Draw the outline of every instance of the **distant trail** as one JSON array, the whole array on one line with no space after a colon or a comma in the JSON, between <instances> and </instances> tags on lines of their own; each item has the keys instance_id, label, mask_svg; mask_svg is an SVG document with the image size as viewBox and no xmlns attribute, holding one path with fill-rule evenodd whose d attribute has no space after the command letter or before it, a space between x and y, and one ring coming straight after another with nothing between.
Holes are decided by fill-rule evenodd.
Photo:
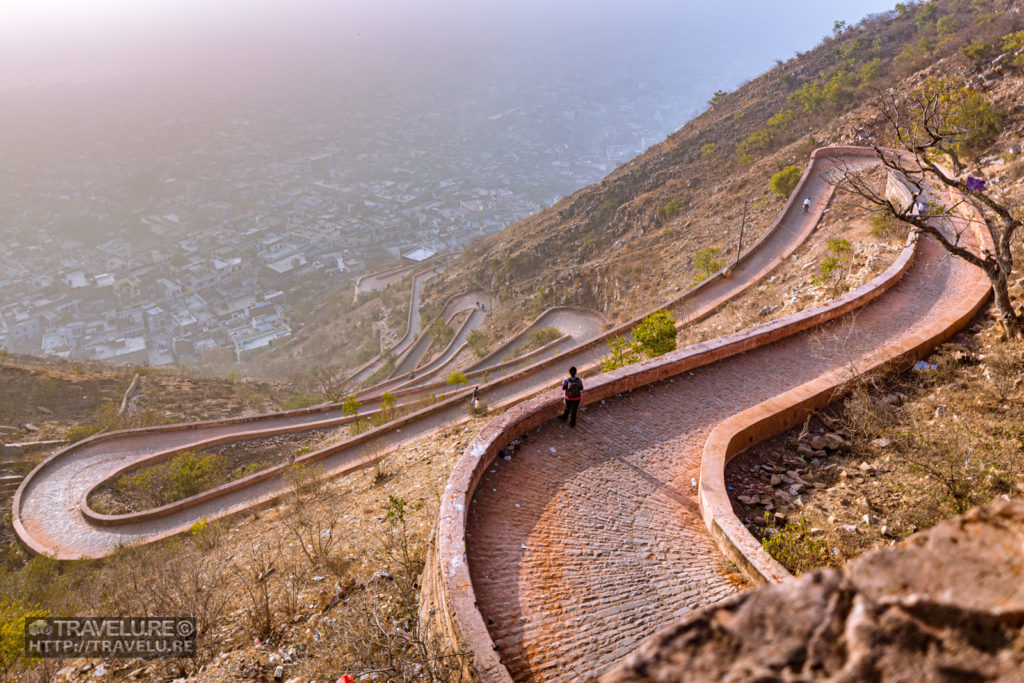
<instances>
[{"instance_id":1,"label":"distant trail","mask_svg":"<svg viewBox=\"0 0 1024 683\"><path fill-rule=\"evenodd\" d=\"M213 518L242 511L284 493L287 485L279 466L161 509L111 519L79 508L86 494L130 464L171 455L176 450L261 437L275 433L302 431L347 422L337 405L250 418L142 429L98 436L60 450L35 469L20 486L13 502L13 523L20 540L33 551L53 554L62 559L105 555L120 544L144 542L185 531L200 518ZM832 191L822 176L832 165L831 159L815 157L796 193L810 196L815 206L808 216L793 208L792 199L775 226L746 252L730 278L720 274L665 305L685 303L690 312L683 321L698 318L744 290L800 245L814 229ZM592 325L600 313L567 310L566 316L578 315L575 323L568 318L558 318L569 333L578 334L582 343L480 386L480 395L494 410L556 385L568 365L591 366L605 354L603 342L609 335L628 332L628 324L583 340L599 330ZM299 458L299 462L320 462L327 473L342 473L374 461L376 449L399 445L420 437L447 423L465 419L464 389L415 414L357 437ZM412 301L409 332L419 328L418 300ZM412 344L414 334L407 334L401 344ZM535 326L521 332L520 340Z\"/></svg>"},{"instance_id":2,"label":"distant trail","mask_svg":"<svg viewBox=\"0 0 1024 683\"><path fill-rule=\"evenodd\" d=\"M347 377L346 382L352 385L357 385L370 377L383 363L386 355L399 356L404 353L414 341L420 333L421 319L420 311L422 284L446 268L446 264L439 264L416 273L413 277L410 297L408 318L406 330L402 338L385 352L380 354ZM401 279L408 275L411 269L401 269Z\"/></svg>"}]
</instances>

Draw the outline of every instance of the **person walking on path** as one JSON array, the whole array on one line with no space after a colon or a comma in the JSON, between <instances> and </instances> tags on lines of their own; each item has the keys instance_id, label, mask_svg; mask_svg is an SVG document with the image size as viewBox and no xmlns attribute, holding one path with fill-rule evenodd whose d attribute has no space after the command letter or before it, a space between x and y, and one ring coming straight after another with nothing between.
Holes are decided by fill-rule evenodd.
<instances>
[{"instance_id":1,"label":"person walking on path","mask_svg":"<svg viewBox=\"0 0 1024 683\"><path fill-rule=\"evenodd\" d=\"M564 413L559 417L563 421L569 420L569 427L576 427L577 415L582 396L583 386L582 378L577 377L577 370L575 366L569 368L569 377L564 379L561 386L563 393L565 405Z\"/></svg>"},{"instance_id":2,"label":"person walking on path","mask_svg":"<svg viewBox=\"0 0 1024 683\"><path fill-rule=\"evenodd\" d=\"M810 204L810 200L809 198L805 198L802 205L803 207L803 211L804 215L809 213Z\"/></svg>"}]
</instances>

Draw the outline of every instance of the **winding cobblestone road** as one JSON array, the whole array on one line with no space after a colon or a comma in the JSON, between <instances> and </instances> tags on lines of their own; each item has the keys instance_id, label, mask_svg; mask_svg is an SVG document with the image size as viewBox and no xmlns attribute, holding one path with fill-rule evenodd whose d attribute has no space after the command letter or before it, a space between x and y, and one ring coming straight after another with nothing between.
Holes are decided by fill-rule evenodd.
<instances>
[{"instance_id":1,"label":"winding cobblestone road","mask_svg":"<svg viewBox=\"0 0 1024 683\"><path fill-rule=\"evenodd\" d=\"M118 469L167 449L189 448L213 438L245 439L258 437L273 429L297 431L322 427L342 417L338 407L324 412L311 414L272 414L243 423L187 425L185 429L146 431L116 435L108 439L74 445L60 451L26 478L14 499L13 518L18 536L35 551L51 553L62 559L104 555L122 543L143 542L186 530L196 521L241 511L282 493L288 483L278 475L151 520L128 520L107 526L99 526L86 519L78 508L82 495L114 474ZM751 255L751 267L737 269L731 277L692 293L694 311L734 296L769 271L774 257L794 250L811 231L830 189L820 176L828 167L827 160L809 178L809 193L817 206L810 216L788 210L777 229ZM375 436L372 446L362 443L342 443L331 447L320 461L325 472L333 474L348 471L368 458L367 450L395 446L414 440L447 423L465 418L465 405L456 399L432 408L400 426L389 426ZM580 350L569 350L558 356L557 363L548 362L482 386L480 396L493 407L514 400L548 386L554 386L569 363L582 367L603 355L603 347L598 345ZM666 526L663 517L670 514L681 495L690 496L685 475L678 481L677 460L670 460L666 470L643 470L647 452L642 442L635 442L618 460L609 461L606 471L613 480L622 473L640 477L654 476L658 481L672 483L670 498L635 498L636 515L647 509L651 517L651 533ZM728 593L728 583L709 573L707 590L715 595ZM688 521L679 523L678 538L700 539ZM600 419L601 408L586 412L584 432ZM679 596L665 601L679 611L691 603ZM721 400L709 394L705 403L729 410ZM668 548L668 539L656 538L655 548ZM656 438L664 441L669 436L645 430ZM671 423L664 415L654 422ZM556 489L543 489L554 497ZM615 433L609 423L606 434ZM575 479L566 473L566 483Z\"/></svg>"},{"instance_id":2,"label":"winding cobblestone road","mask_svg":"<svg viewBox=\"0 0 1024 683\"><path fill-rule=\"evenodd\" d=\"M826 325L591 406L584 411L575 431L554 420L534 430L509 462L498 458L479 486L469 513L467 556L479 607L503 662L515 680L576 680L598 674L638 645L642 639L686 612L716 601L738 590L728 579L724 560L701 522L694 485L707 434L724 419L833 370L858 364L886 343L919 333L932 317L941 313L945 302L960 299L978 279L977 271L959 259L948 259L933 241L921 242L916 259L898 284L873 302Z\"/></svg>"}]
</instances>

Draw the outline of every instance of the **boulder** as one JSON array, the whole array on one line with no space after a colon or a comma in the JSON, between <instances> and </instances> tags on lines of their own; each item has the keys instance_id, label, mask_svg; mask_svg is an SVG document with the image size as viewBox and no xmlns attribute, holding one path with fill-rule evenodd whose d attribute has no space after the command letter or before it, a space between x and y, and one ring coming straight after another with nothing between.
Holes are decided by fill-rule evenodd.
<instances>
[{"instance_id":1,"label":"boulder","mask_svg":"<svg viewBox=\"0 0 1024 683\"><path fill-rule=\"evenodd\" d=\"M1024 500L993 504L914 536L901 545L875 550L853 561L843 571L819 570L794 579L745 592L692 614L654 635L600 679L607 682L686 680L845 681L880 680L931 681L956 680L1020 680L1024 665L1024 588Z\"/></svg>"}]
</instances>

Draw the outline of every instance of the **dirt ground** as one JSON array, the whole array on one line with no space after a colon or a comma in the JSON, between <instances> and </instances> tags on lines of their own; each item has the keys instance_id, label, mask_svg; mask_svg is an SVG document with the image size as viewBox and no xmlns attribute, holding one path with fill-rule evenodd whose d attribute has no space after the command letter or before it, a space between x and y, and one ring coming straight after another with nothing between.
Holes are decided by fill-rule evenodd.
<instances>
[{"instance_id":1,"label":"dirt ground","mask_svg":"<svg viewBox=\"0 0 1024 683\"><path fill-rule=\"evenodd\" d=\"M73 567L64 573L85 572L75 591L61 596L63 610L96 610L98 590L111 581L125 582L123 572L141 571L164 558L176 555L205 570L203 605L209 605L211 592L225 601L219 613L231 616L212 623L199 666L199 681L272 681L276 667L282 665L285 679L309 680L340 677L344 673L358 673L370 667L355 654L361 645L352 641L355 635L369 643L375 637L361 620L397 600L395 591L402 578L387 552L388 529L383 508L391 497L408 502L408 550L413 566L421 568L425 547L436 520L440 497L454 462L489 418L474 418L462 426L444 428L387 457L378 465L330 482L301 499L292 496L267 509L209 525L201 534L146 548L141 555L125 554L90 567ZM104 660L102 664L104 680L169 679L197 671L184 661ZM244 573L263 566L269 597L270 631L261 636L254 635ZM57 681L93 680L99 660L72 660L46 664ZM326 533L331 540L328 560L322 564L311 563L299 545L311 546ZM194 609L180 586L157 585L153 600L163 591L176 594ZM316 531L301 538L295 532L297 519L308 520ZM215 582L222 567L230 567L221 585Z\"/></svg>"},{"instance_id":2,"label":"dirt ground","mask_svg":"<svg viewBox=\"0 0 1024 683\"><path fill-rule=\"evenodd\" d=\"M843 401L814 416L807 423L749 449L728 464L726 479L736 513L758 539L776 539L775 556L792 571L799 572L820 566L839 566L868 549L895 543L909 535L999 496L1024 495L1024 463L1020 462L1024 394L1020 372L1024 365L1024 344L999 341L999 327L983 312L969 330L957 335L913 369L885 381L865 384Z\"/></svg>"}]
</instances>

